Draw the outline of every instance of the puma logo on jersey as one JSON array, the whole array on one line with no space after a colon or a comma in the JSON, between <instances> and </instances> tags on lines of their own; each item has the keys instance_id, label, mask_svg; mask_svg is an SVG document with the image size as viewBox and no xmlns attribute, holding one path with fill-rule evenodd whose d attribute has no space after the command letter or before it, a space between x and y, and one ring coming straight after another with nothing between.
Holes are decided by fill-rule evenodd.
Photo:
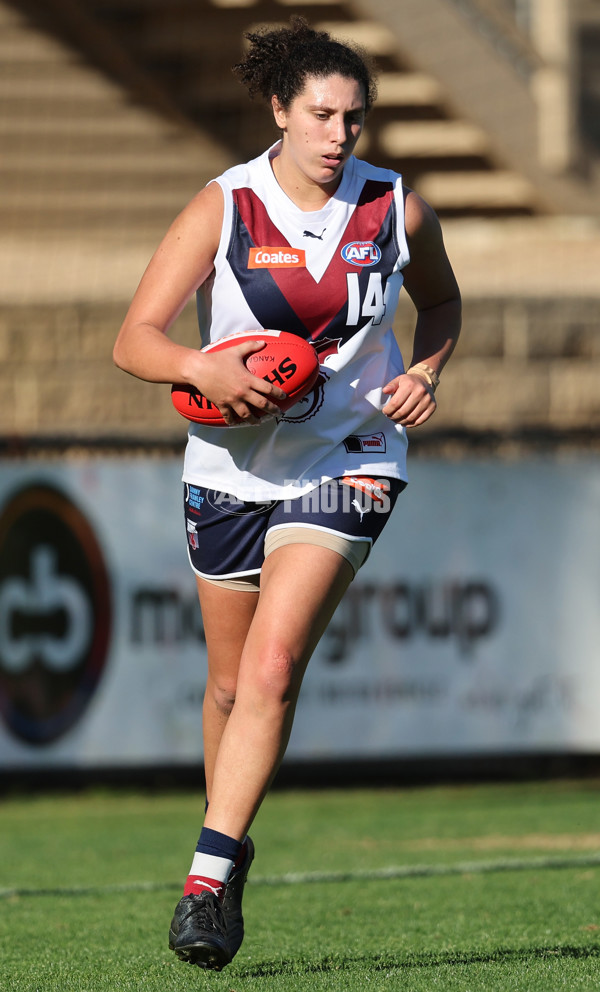
<instances>
[{"instance_id":1,"label":"puma logo on jersey","mask_svg":"<svg viewBox=\"0 0 600 992\"><path fill-rule=\"evenodd\" d=\"M303 233L303 237L313 238L322 241L326 230L326 227L320 235L314 233L306 229Z\"/></svg>"},{"instance_id":2,"label":"puma logo on jersey","mask_svg":"<svg viewBox=\"0 0 600 992\"><path fill-rule=\"evenodd\" d=\"M248 269L296 268L306 268L305 253L303 249L295 249L264 246L259 247L250 247L249 252Z\"/></svg>"}]
</instances>

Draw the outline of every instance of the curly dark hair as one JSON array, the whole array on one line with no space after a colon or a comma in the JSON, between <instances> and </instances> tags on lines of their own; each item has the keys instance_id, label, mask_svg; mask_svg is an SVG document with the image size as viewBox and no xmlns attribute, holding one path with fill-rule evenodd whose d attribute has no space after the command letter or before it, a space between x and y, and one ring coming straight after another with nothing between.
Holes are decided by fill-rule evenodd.
<instances>
[{"instance_id":1,"label":"curly dark hair","mask_svg":"<svg viewBox=\"0 0 600 992\"><path fill-rule=\"evenodd\" d=\"M288 110L295 97L304 89L306 78L310 76L321 77L337 74L357 81L364 88L366 112L370 109L377 95L375 69L370 57L358 44L337 42L327 32L314 30L303 17L293 16L288 27L270 29L266 28L244 34L249 43L249 49L244 60L233 66L233 71L247 87L251 97L259 94L268 101L275 94L283 109Z\"/></svg>"}]
</instances>

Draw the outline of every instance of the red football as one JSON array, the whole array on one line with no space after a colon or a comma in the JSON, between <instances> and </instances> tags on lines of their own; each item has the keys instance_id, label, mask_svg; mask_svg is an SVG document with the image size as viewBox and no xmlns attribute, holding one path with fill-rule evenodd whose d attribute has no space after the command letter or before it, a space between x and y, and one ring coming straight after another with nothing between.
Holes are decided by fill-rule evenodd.
<instances>
[{"instance_id":1,"label":"red football","mask_svg":"<svg viewBox=\"0 0 600 992\"><path fill-rule=\"evenodd\" d=\"M246 357L245 364L251 373L279 386L287 395L287 399L278 403L282 411L289 409L314 386L319 372L319 362L317 353L312 344L297 335L282 331L266 330L247 332L236 332L206 346L202 352L217 351L232 347L249 340L267 342L263 349ZM219 409L194 387L188 384L173 384L171 391L171 397L175 409L188 420L210 426L227 426Z\"/></svg>"}]
</instances>

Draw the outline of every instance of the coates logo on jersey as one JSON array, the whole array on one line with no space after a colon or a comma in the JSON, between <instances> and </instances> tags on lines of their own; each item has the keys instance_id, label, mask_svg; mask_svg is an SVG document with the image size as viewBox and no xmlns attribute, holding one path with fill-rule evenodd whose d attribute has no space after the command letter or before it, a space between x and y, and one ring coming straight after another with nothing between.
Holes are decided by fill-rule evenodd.
<instances>
[{"instance_id":1,"label":"coates logo on jersey","mask_svg":"<svg viewBox=\"0 0 600 992\"><path fill-rule=\"evenodd\" d=\"M90 524L79 508L61 491L47 484L31 484L16 492L4 506L0 515L0 712L7 727L14 736L31 745L46 745L60 737L74 726L91 701L105 666L111 630L110 584L101 549Z\"/></svg>"},{"instance_id":2,"label":"coates logo on jersey","mask_svg":"<svg viewBox=\"0 0 600 992\"><path fill-rule=\"evenodd\" d=\"M366 242L356 241L347 244L342 248L341 253L343 259L355 266L370 266L375 264L381 260L381 252L376 243L370 241Z\"/></svg>"},{"instance_id":3,"label":"coates logo on jersey","mask_svg":"<svg viewBox=\"0 0 600 992\"><path fill-rule=\"evenodd\" d=\"M250 248L249 252L248 269L257 269L306 268L305 251L301 249L295 249L283 247L275 247L264 246Z\"/></svg>"}]
</instances>

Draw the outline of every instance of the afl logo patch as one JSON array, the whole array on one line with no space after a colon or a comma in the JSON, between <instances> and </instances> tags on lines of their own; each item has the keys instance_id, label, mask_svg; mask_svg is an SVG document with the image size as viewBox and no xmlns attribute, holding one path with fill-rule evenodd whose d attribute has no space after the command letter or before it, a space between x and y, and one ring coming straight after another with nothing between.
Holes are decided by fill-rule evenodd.
<instances>
[{"instance_id":1,"label":"afl logo patch","mask_svg":"<svg viewBox=\"0 0 600 992\"><path fill-rule=\"evenodd\" d=\"M59 738L76 724L92 699L106 662L111 628L110 584L101 549L90 524L81 511L64 493L48 485L33 483L13 495L0 513L0 713L6 725L14 736L33 745L45 745Z\"/></svg>"},{"instance_id":2,"label":"afl logo patch","mask_svg":"<svg viewBox=\"0 0 600 992\"><path fill-rule=\"evenodd\" d=\"M370 266L375 264L381 260L381 251L375 243L370 241L366 242L356 241L347 244L342 248L341 253L342 257L345 261L357 266Z\"/></svg>"},{"instance_id":3,"label":"afl logo patch","mask_svg":"<svg viewBox=\"0 0 600 992\"><path fill-rule=\"evenodd\" d=\"M244 501L231 494L226 493L213 490L207 490L207 500L209 505L214 509L230 515L239 516L243 516L254 515L266 512L275 506L277 501Z\"/></svg>"}]
</instances>

